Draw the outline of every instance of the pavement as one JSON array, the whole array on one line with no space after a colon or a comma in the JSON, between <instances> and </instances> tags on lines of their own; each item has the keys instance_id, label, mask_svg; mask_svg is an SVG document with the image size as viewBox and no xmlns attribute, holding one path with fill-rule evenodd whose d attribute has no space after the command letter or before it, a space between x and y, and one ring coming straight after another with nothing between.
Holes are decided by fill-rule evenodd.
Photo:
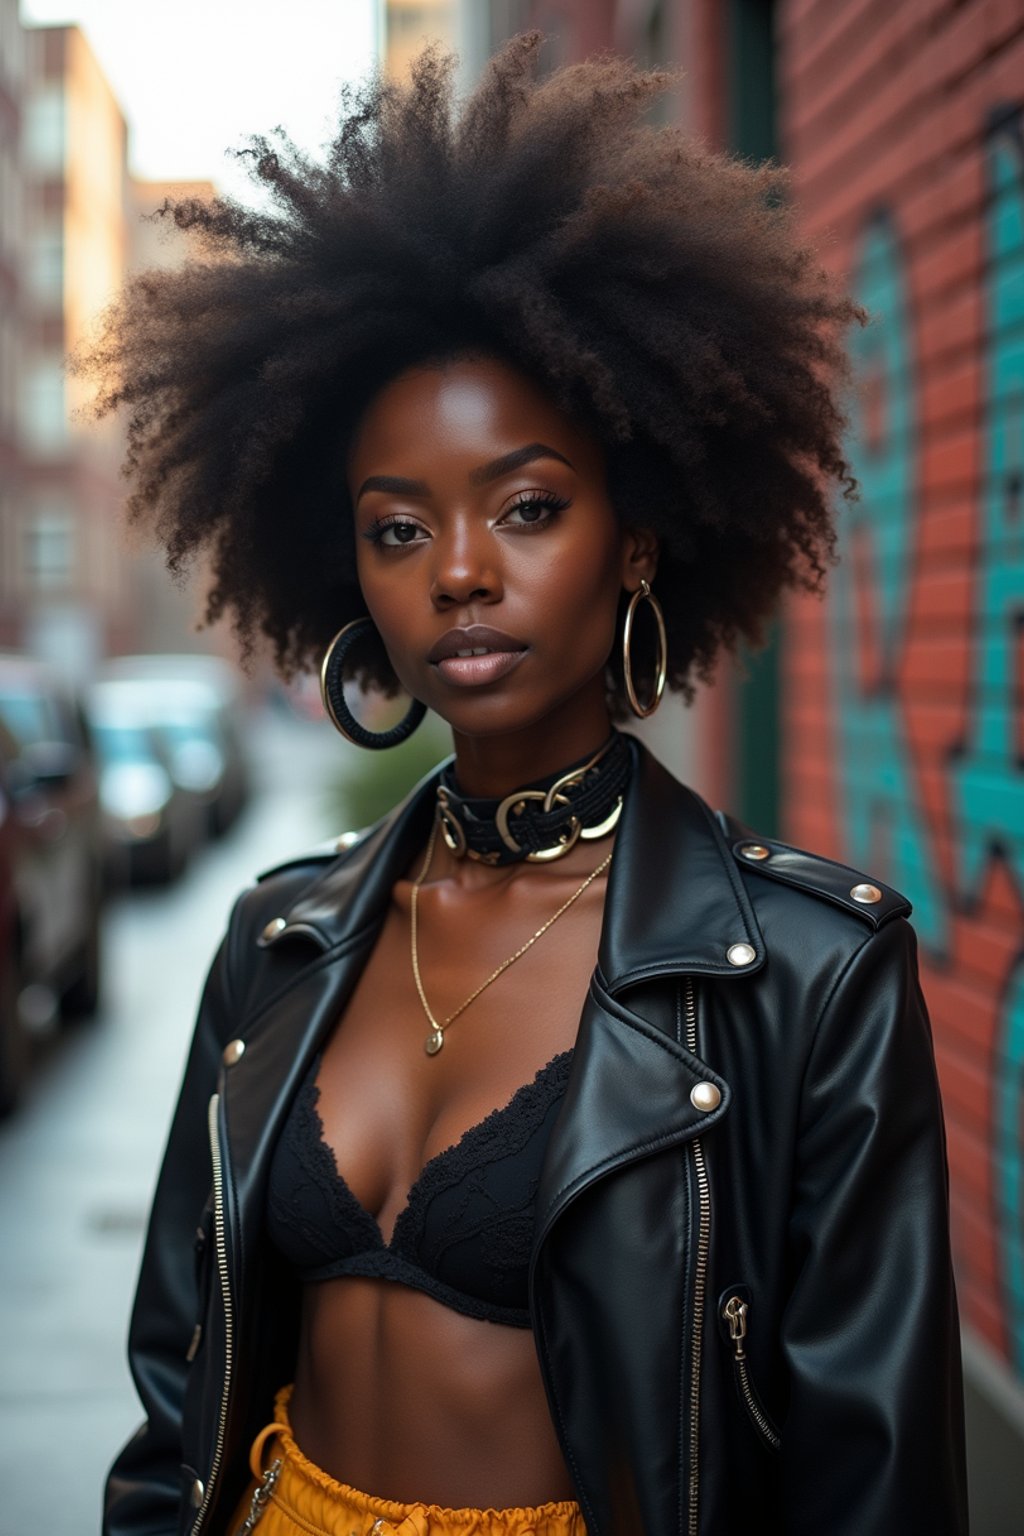
<instances>
[{"instance_id":1,"label":"pavement","mask_svg":"<svg viewBox=\"0 0 1024 1536\"><path fill-rule=\"evenodd\" d=\"M126 1333L147 1214L205 975L235 895L259 871L342 830L331 822L325 785L343 759L343 746L330 728L267 713L255 721L252 740L258 789L246 814L225 838L199 855L187 875L174 886L119 895L109 906L104 936L105 1001L97 1019L68 1028L42 1046L24 1103L0 1129L0 1287L4 1333L0 1390L0 1536L85 1536L99 1530L103 1483L109 1463L142 1418L126 1362Z\"/></svg>"}]
</instances>

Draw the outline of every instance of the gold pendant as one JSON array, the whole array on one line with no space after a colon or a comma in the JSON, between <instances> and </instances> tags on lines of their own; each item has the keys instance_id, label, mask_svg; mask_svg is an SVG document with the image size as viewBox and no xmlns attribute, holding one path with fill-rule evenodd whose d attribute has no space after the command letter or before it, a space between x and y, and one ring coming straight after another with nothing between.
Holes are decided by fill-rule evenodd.
<instances>
[{"instance_id":1,"label":"gold pendant","mask_svg":"<svg viewBox=\"0 0 1024 1536\"><path fill-rule=\"evenodd\" d=\"M426 1053L431 1056L437 1054L441 1049L444 1043L444 1036L443 1031L439 1028L435 1028L427 1037L424 1044L424 1048Z\"/></svg>"}]
</instances>

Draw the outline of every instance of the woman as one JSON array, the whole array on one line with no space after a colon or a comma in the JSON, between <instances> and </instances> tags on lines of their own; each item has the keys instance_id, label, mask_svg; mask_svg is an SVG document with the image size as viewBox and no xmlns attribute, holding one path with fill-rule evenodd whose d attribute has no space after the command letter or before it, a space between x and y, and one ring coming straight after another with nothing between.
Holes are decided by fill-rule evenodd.
<instances>
[{"instance_id":1,"label":"woman","mask_svg":"<svg viewBox=\"0 0 1024 1536\"><path fill-rule=\"evenodd\" d=\"M205 242L201 260L136 280L110 318L90 365L113 373L100 407L128 406L135 516L153 515L175 567L205 545L215 553L210 618L232 608L243 640L264 632L284 673L321 659L328 710L344 732L375 747L408 734L429 705L452 726L455 757L366 834L267 873L238 899L210 973L152 1210L129 1345L146 1421L113 1464L105 1499L107 1536L219 1532L650 1536L966 1532L962 1401L942 1116L907 900L878 879L753 833L679 783L613 721L652 712L666 682L689 698L723 645L758 640L784 586L819 587L835 543L827 480L855 489L841 453L842 324L865 318L793 239L780 169L728 160L641 119L665 78L604 58L533 83L537 36L506 46L460 115L452 113L449 59L427 49L408 89L369 86L350 105L324 167L257 139L253 163L277 210L184 203L173 217ZM368 737L342 686L356 677L414 701L393 732Z\"/></svg>"}]
</instances>

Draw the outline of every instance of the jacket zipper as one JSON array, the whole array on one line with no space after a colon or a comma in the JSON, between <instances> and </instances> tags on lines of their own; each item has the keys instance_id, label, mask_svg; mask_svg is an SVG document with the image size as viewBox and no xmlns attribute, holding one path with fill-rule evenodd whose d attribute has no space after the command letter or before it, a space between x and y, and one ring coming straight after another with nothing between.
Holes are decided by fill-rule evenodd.
<instances>
[{"instance_id":1,"label":"jacket zipper","mask_svg":"<svg viewBox=\"0 0 1024 1536\"><path fill-rule=\"evenodd\" d=\"M225 1322L225 1367L215 1446L203 1499L192 1528L192 1536L197 1536L209 1509L213 1490L222 1460L225 1440L227 1413L233 1366L233 1318L228 1265L223 1193L223 1175L218 1126L219 1095L215 1094L209 1099L208 1122L214 1189L214 1225L217 1267L221 1285Z\"/></svg>"},{"instance_id":2,"label":"jacket zipper","mask_svg":"<svg viewBox=\"0 0 1024 1536\"><path fill-rule=\"evenodd\" d=\"M758 1400L749 1377L748 1363L743 1343L748 1331L747 1319L749 1306L741 1297L734 1295L729 1297L722 1307L723 1316L728 1320L731 1338L735 1346L734 1363L737 1370L742 1394L752 1420L769 1444L776 1450L781 1446L781 1437L771 1423Z\"/></svg>"},{"instance_id":3,"label":"jacket zipper","mask_svg":"<svg viewBox=\"0 0 1024 1536\"><path fill-rule=\"evenodd\" d=\"M688 1536L698 1536L699 1492L700 1383L704 1303L707 1266L710 1242L710 1187L700 1137L693 1139L692 1144L698 1188L699 1219L693 1305L693 1330L691 1344L689 1473L688 1496ZM686 1045L691 1054L697 1055L697 1022L693 978L688 975L686 979Z\"/></svg>"}]
</instances>

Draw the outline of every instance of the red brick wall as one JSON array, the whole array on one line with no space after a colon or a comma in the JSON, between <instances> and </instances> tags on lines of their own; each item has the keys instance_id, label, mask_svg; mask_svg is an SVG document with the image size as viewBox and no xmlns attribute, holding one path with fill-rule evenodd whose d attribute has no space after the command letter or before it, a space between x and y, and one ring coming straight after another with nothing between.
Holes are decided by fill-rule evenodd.
<instances>
[{"instance_id":1,"label":"red brick wall","mask_svg":"<svg viewBox=\"0 0 1024 1536\"><path fill-rule=\"evenodd\" d=\"M803 598L788 607L784 671L784 830L790 840L870 868L912 896L946 1109L955 1249L962 1314L1018 1375L1024 1373L1024 966L1024 316L1024 164L1020 123L1024 96L1024 7L1019 0L901 0L782 0L777 13L781 158L792 166L803 227L877 318L851 341L857 366L852 464L864 488L861 508L844 511L843 561L826 604Z\"/></svg>"}]
</instances>

